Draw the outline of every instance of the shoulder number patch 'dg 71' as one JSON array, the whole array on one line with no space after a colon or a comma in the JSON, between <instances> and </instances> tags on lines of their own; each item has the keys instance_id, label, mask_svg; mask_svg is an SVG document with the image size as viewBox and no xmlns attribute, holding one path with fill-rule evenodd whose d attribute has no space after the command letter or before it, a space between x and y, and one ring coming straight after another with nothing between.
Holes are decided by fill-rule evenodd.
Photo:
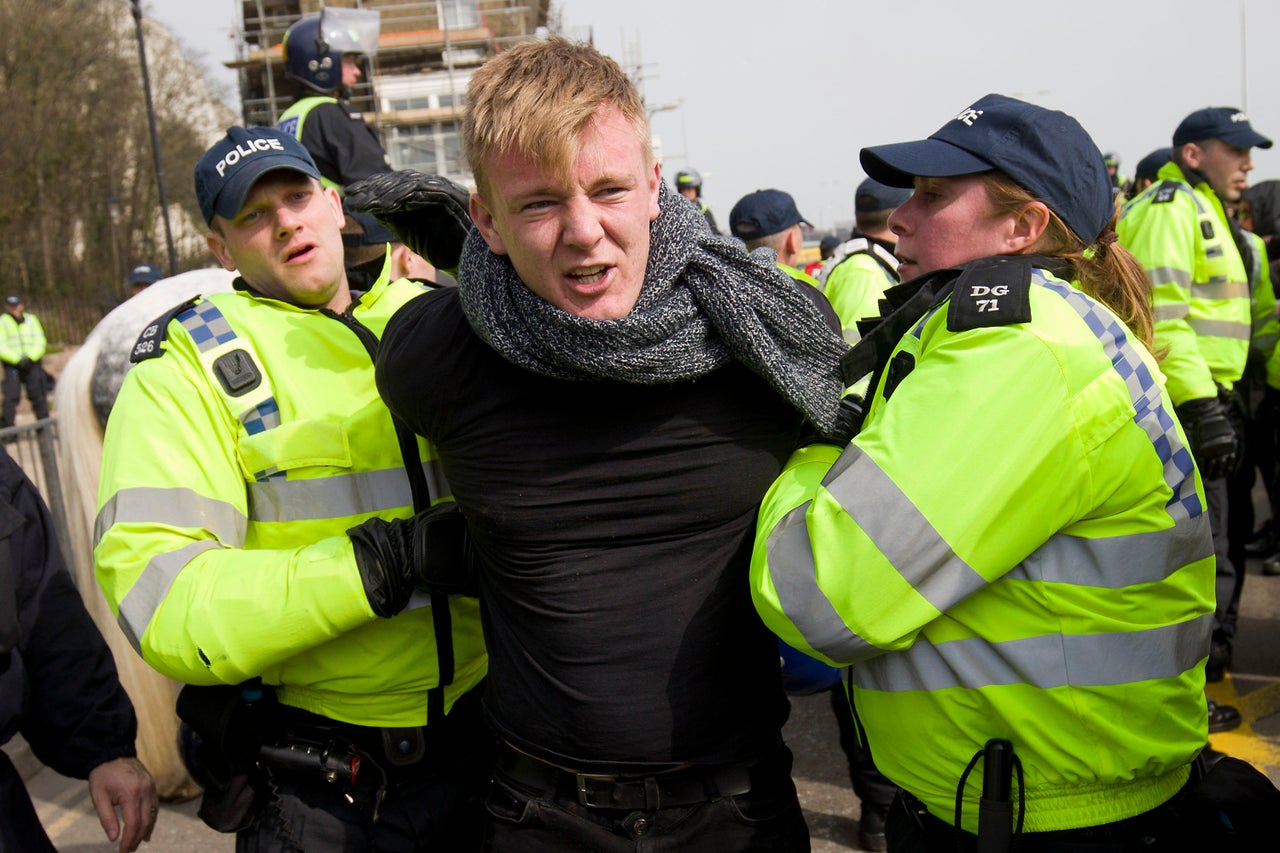
<instances>
[{"instance_id":1,"label":"shoulder number patch 'dg 71'","mask_svg":"<svg viewBox=\"0 0 1280 853\"><path fill-rule=\"evenodd\" d=\"M955 282L948 308L947 325L948 331L957 332L979 328L1024 323L1031 321L1030 299L1031 265L1024 259L1012 255L1005 258L993 258L971 264Z\"/></svg>"}]
</instances>

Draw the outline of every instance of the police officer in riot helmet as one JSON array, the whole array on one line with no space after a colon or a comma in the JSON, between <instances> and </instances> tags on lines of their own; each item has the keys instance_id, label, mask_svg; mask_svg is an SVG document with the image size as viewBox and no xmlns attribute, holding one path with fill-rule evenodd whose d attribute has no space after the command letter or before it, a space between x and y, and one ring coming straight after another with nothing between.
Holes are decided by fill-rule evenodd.
<instances>
[{"instance_id":1,"label":"police officer in riot helmet","mask_svg":"<svg viewBox=\"0 0 1280 853\"><path fill-rule=\"evenodd\" d=\"M698 171L690 167L677 172L674 181L677 191L700 209L707 221L708 225L713 233L720 234L714 215L701 197L702 177Z\"/></svg>"},{"instance_id":2,"label":"police officer in riot helmet","mask_svg":"<svg viewBox=\"0 0 1280 853\"><path fill-rule=\"evenodd\" d=\"M278 127L300 140L316 162L325 185L340 190L351 182L388 169L385 152L374 131L348 100L362 73L359 45L326 23L330 10L322 15L303 17L287 30L282 43L286 75L297 84L294 103L282 114Z\"/></svg>"}]
</instances>

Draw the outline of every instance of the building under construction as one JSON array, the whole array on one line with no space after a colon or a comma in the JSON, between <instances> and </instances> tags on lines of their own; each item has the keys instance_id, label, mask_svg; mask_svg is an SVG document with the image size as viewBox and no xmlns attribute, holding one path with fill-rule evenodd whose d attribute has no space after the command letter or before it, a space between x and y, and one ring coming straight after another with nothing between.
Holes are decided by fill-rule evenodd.
<instances>
[{"instance_id":1,"label":"building under construction","mask_svg":"<svg viewBox=\"0 0 1280 853\"><path fill-rule=\"evenodd\" d=\"M230 64L239 70L243 119L246 125L274 125L297 95L297 83L285 77L281 41L288 27L305 15L319 14L323 6L377 10L380 20L377 52L366 60L363 78L352 94L352 104L378 132L393 169L415 169L469 183L471 177L460 147L460 119L469 76L478 65L514 41L531 37L548 22L550 0L427 0L418 3L399 0L352 0L325 3L319 0L242 0L242 27L237 39L239 59Z\"/></svg>"}]
</instances>

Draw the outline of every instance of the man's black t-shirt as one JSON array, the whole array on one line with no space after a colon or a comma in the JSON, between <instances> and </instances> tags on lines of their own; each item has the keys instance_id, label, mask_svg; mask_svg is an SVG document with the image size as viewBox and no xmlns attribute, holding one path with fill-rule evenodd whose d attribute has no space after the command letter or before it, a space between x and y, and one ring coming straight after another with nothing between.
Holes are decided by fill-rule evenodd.
<instances>
[{"instance_id":1,"label":"man's black t-shirt","mask_svg":"<svg viewBox=\"0 0 1280 853\"><path fill-rule=\"evenodd\" d=\"M420 296L400 310L385 329L377 364L378 387L391 410L435 446L455 498L463 509L481 566L481 593L490 662L487 704L500 735L520 749L559 764L580 769L631 768L682 763L727 763L747 759L775 745L788 708L780 683L776 641L759 620L751 603L747 575L758 504L798 441L802 418L760 378L735 362L695 381L649 386L613 382L552 379L512 365L477 337L465 320L455 289Z\"/></svg>"}]
</instances>

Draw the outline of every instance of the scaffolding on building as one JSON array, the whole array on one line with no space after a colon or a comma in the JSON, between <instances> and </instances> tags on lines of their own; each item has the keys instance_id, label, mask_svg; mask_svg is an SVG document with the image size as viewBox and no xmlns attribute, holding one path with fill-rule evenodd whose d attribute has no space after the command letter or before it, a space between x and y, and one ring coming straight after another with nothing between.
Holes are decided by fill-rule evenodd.
<instances>
[{"instance_id":1,"label":"scaffolding on building","mask_svg":"<svg viewBox=\"0 0 1280 853\"><path fill-rule=\"evenodd\" d=\"M461 152L459 129L467 84L473 69L512 42L533 36L548 23L550 0L359 0L328 2L329 6L376 10L381 15L377 54L367 58L363 78L351 94L350 102L377 131L393 169L413 168L469 183L470 175ZM325 4L322 0L241 0L241 28L237 34L237 59L227 64L239 72L242 119L246 125L274 125L298 94L296 83L285 77L281 43L286 29L304 15L319 14Z\"/></svg>"}]
</instances>

